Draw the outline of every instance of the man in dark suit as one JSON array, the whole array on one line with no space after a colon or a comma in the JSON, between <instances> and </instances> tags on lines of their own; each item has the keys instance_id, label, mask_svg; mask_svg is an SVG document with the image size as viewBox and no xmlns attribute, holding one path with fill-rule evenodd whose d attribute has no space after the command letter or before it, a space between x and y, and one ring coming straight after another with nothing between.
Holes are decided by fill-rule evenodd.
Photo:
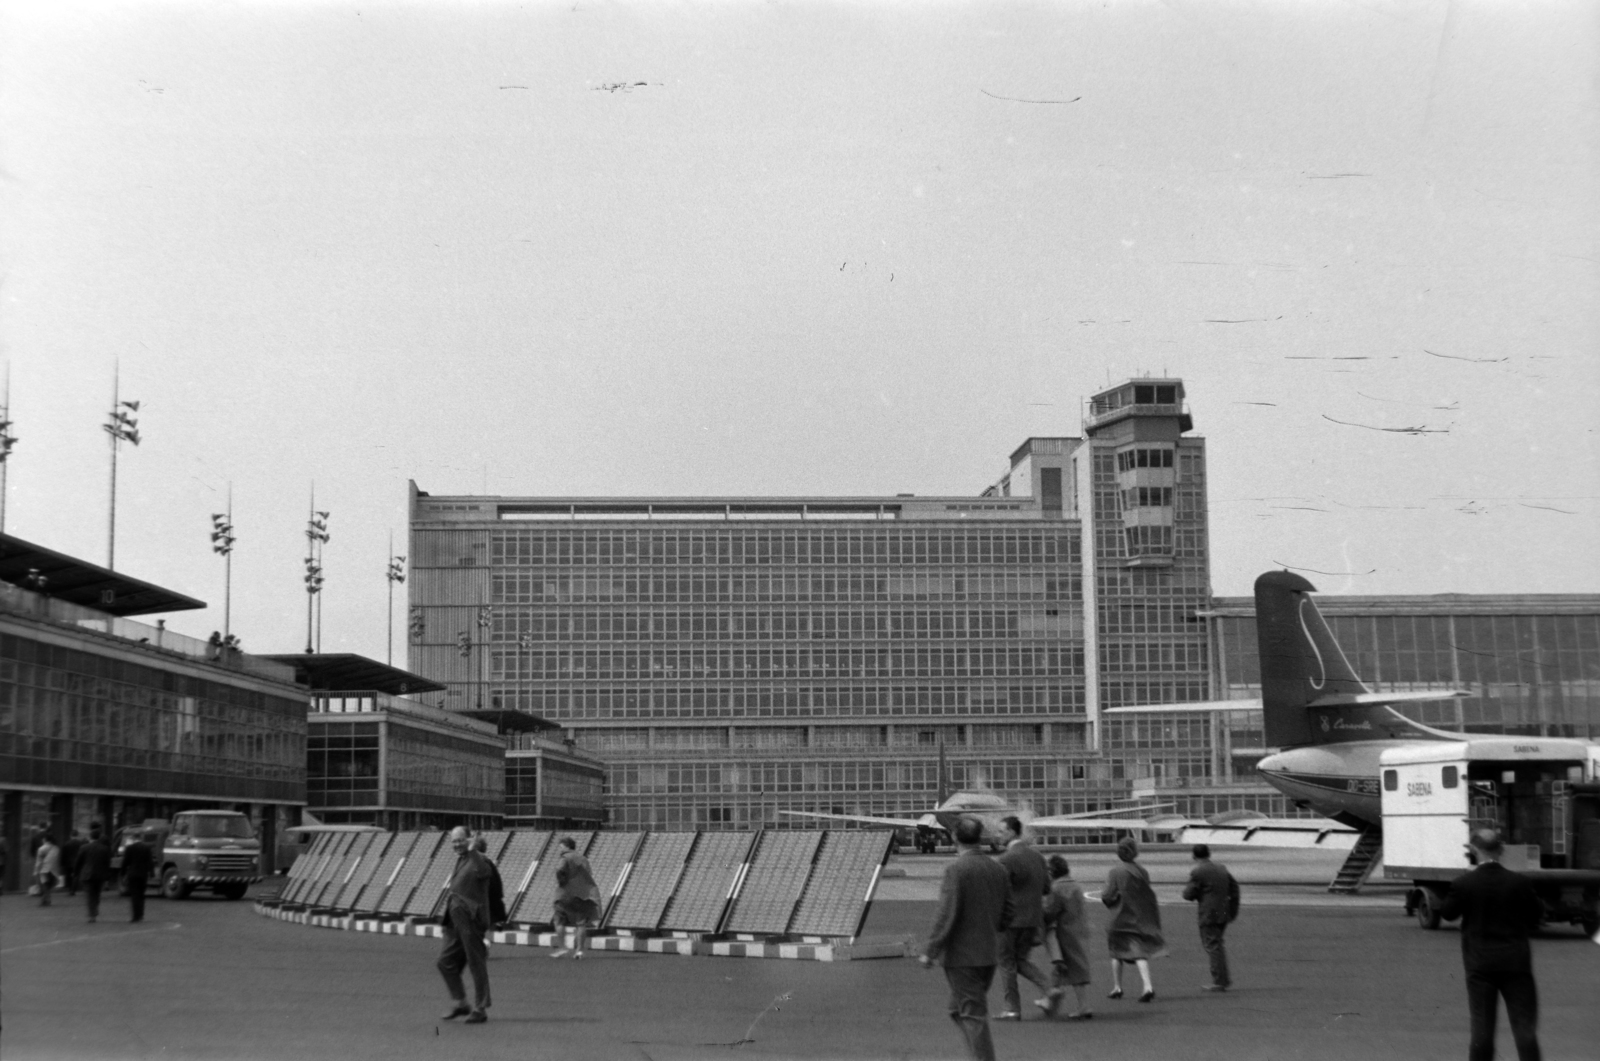
<instances>
[{"instance_id":1,"label":"man in dark suit","mask_svg":"<svg viewBox=\"0 0 1600 1061\"><path fill-rule=\"evenodd\" d=\"M1023 836L1023 828L1017 816L1008 816L1002 819L1007 834L1007 848L997 861L1007 871L1013 912L1010 924L1000 935L998 956L1005 1007L995 1020L1021 1020L1019 974L1032 982L1047 999L1052 989L1048 978L1029 959L1030 952L1043 941L1043 898L1050 886L1048 867L1043 857Z\"/></svg>"},{"instance_id":2,"label":"man in dark suit","mask_svg":"<svg viewBox=\"0 0 1600 1061\"><path fill-rule=\"evenodd\" d=\"M1444 920L1462 919L1461 937L1471 1024L1470 1061L1492 1061L1499 998L1503 996L1519 1061L1539 1061L1541 1053L1536 1034L1537 994L1532 968L1529 938L1542 921L1543 906L1528 879L1499 865L1504 845L1495 829L1477 829L1472 833L1467 855L1477 868L1453 881L1440 911Z\"/></svg>"},{"instance_id":3,"label":"man in dark suit","mask_svg":"<svg viewBox=\"0 0 1600 1061\"><path fill-rule=\"evenodd\" d=\"M1208 844L1196 844L1192 851L1195 862L1183 893L1184 900L1197 902L1200 940L1210 962L1211 982L1202 988L1207 992L1224 992L1232 985L1224 943L1224 933L1227 925L1237 917L1240 899L1239 885L1225 867L1211 861Z\"/></svg>"},{"instance_id":4,"label":"man in dark suit","mask_svg":"<svg viewBox=\"0 0 1600 1061\"><path fill-rule=\"evenodd\" d=\"M451 831L450 840L458 859L450 884L442 928L444 943L437 965L452 999L452 1007L443 1019L466 1017L467 1024L483 1023L487 1020L486 1010L491 1004L485 941L490 928L489 886L493 871L487 859L474 850L466 827L458 826ZM474 1004L468 1007L462 975L463 968L470 969L474 986Z\"/></svg>"},{"instance_id":5,"label":"man in dark suit","mask_svg":"<svg viewBox=\"0 0 1600 1061\"><path fill-rule=\"evenodd\" d=\"M68 837L61 846L62 863L64 883L70 896L75 896L78 890L79 880L77 869L77 860L84 846L84 842L76 829L71 829Z\"/></svg>"},{"instance_id":6,"label":"man in dark suit","mask_svg":"<svg viewBox=\"0 0 1600 1061\"><path fill-rule=\"evenodd\" d=\"M136 832L131 835L130 841L124 849L122 871L125 885L130 900L131 922L143 921L147 884L153 869L153 858L151 849Z\"/></svg>"},{"instance_id":7,"label":"man in dark suit","mask_svg":"<svg viewBox=\"0 0 1600 1061\"><path fill-rule=\"evenodd\" d=\"M110 851L104 841L100 824L96 822L91 828L89 842L83 846L78 855L74 867L77 880L85 890L89 923L96 923L98 915L101 895L104 884L110 873Z\"/></svg>"},{"instance_id":8,"label":"man in dark suit","mask_svg":"<svg viewBox=\"0 0 1600 1061\"><path fill-rule=\"evenodd\" d=\"M975 819L962 817L952 830L959 854L945 870L941 884L938 912L920 960L925 968L941 962L950 988L949 1014L962 1033L973 1061L993 1061L995 1054L988 1021L987 998L997 962L999 933L1011 922L1011 886L1005 870L981 851L982 827Z\"/></svg>"}]
</instances>

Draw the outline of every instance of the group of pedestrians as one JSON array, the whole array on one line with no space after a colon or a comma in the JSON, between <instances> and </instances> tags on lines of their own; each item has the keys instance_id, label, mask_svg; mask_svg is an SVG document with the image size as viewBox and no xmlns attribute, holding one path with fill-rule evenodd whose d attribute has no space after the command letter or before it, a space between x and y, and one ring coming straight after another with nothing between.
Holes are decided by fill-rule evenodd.
<instances>
[{"instance_id":1,"label":"group of pedestrians","mask_svg":"<svg viewBox=\"0 0 1600 1061\"><path fill-rule=\"evenodd\" d=\"M1019 977L1032 981L1043 992L1034 1004L1051 1017L1070 986L1077 1001L1067 1020L1091 1019L1087 996L1089 984L1087 897L1062 855L1047 860L1024 841L1019 820L1007 817L1007 850L994 860L982 853L982 827L976 819L962 817L952 830L959 856L945 869L934 923L920 960L925 967L942 964L950 989L949 1012L975 1061L994 1061L987 1000L997 966L1001 972L1005 1007L995 1019L1018 1020L1021 1016ZM1492 1059L1499 1001L1503 997L1519 1061L1538 1061L1537 996L1528 939L1540 924L1543 906L1528 879L1499 865L1504 843L1494 829L1473 831L1467 853L1476 869L1454 880L1441 908L1443 920L1462 920L1462 946L1470 1019L1469 1061ZM1132 838L1117 845L1118 862L1110 871L1100 899L1113 913L1106 933L1112 964L1111 999L1121 999L1124 966L1134 965L1141 979L1140 1003L1157 997L1148 962L1167 953L1157 900ZM1211 971L1204 992L1226 992L1232 985L1224 941L1225 927L1239 916L1240 892L1237 882L1202 843L1192 849L1194 863L1182 897L1198 904L1199 937ZM1054 942L1053 975L1048 982L1028 958L1032 948L1047 938Z\"/></svg>"},{"instance_id":2,"label":"group of pedestrians","mask_svg":"<svg viewBox=\"0 0 1600 1061\"><path fill-rule=\"evenodd\" d=\"M450 831L450 841L457 858L448 890L442 924L443 947L437 963L452 1002L442 1019L464 1018L466 1024L485 1023L492 998L487 964L489 936L493 926L506 920L503 883L494 862L487 857L484 837L473 837L468 829L459 825ZM588 929L598 921L600 895L587 859L576 850L576 840L564 836L559 842L560 860L556 868L557 889L554 902L553 921L555 928L566 933L566 945L550 956L583 958ZM471 1004L467 1000L462 971L470 972L474 991Z\"/></svg>"},{"instance_id":3,"label":"group of pedestrians","mask_svg":"<svg viewBox=\"0 0 1600 1061\"><path fill-rule=\"evenodd\" d=\"M950 990L949 1012L975 1061L991 1061L995 1056L986 1000L998 967L1005 1007L996 1020L1021 1020L1020 979L1030 980L1041 992L1034 1005L1053 1018L1070 987L1077 1006L1065 1016L1069 1020L1090 1020L1087 897L1060 854L1047 860L1024 839L1021 821L1011 816L1003 820L1007 849L995 860L982 853L982 825L974 818L960 818L953 832L959 856L944 872L937 913L921 958L924 966L943 965ZM1110 872L1100 900L1113 914L1107 931L1112 973L1110 999L1123 998L1123 967L1133 965L1141 978L1140 1002L1150 1003L1156 995L1148 961L1168 953L1161 927L1159 907L1146 870L1137 862L1138 844L1129 837L1117 845L1118 863ZM1239 886L1225 868L1213 862L1205 844L1194 847L1195 864L1183 898L1199 903L1200 939L1210 961L1212 979L1203 989L1220 992L1231 986L1222 934L1239 909ZM1055 944L1049 978L1029 957L1036 946Z\"/></svg>"},{"instance_id":4,"label":"group of pedestrians","mask_svg":"<svg viewBox=\"0 0 1600 1061\"><path fill-rule=\"evenodd\" d=\"M85 842L74 829L63 844L56 845L49 834L47 823L41 823L34 838L31 892L38 894L40 906L51 907L53 892L64 887L74 897L81 886L85 893L88 923L98 921L103 888L114 880L111 862L112 852L100 822L93 822ZM130 921L143 921L145 893L154 862L148 844L133 837L123 852L122 874L130 900Z\"/></svg>"}]
</instances>

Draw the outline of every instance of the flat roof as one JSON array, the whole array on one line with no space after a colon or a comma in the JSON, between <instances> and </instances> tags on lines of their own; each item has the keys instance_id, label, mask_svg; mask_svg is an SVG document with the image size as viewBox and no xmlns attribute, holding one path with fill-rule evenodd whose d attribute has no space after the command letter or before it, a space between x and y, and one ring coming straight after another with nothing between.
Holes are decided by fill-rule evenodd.
<instances>
[{"instance_id":1,"label":"flat roof","mask_svg":"<svg viewBox=\"0 0 1600 1061\"><path fill-rule=\"evenodd\" d=\"M561 725L528 712L509 709L450 709L451 713L465 716L481 721L493 724L502 732L537 732L562 729Z\"/></svg>"},{"instance_id":2,"label":"flat roof","mask_svg":"<svg viewBox=\"0 0 1600 1061\"><path fill-rule=\"evenodd\" d=\"M370 691L396 695L445 691L446 686L417 674L355 654L345 653L314 654L315 653L264 655L260 657L294 667L297 682L316 691Z\"/></svg>"},{"instance_id":3,"label":"flat roof","mask_svg":"<svg viewBox=\"0 0 1600 1061\"><path fill-rule=\"evenodd\" d=\"M0 580L73 604L115 616L127 616L206 608L206 602L116 572L43 547L8 534L0 534Z\"/></svg>"}]
</instances>

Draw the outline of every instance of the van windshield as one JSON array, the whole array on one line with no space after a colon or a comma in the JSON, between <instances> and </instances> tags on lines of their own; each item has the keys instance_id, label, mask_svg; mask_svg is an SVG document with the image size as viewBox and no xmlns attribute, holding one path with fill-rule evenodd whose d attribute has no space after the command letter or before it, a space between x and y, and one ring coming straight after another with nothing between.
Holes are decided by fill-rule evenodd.
<instances>
[{"instance_id":1,"label":"van windshield","mask_svg":"<svg viewBox=\"0 0 1600 1061\"><path fill-rule=\"evenodd\" d=\"M191 834L196 837L207 838L252 838L254 833L248 819L242 816L197 816L192 819Z\"/></svg>"}]
</instances>

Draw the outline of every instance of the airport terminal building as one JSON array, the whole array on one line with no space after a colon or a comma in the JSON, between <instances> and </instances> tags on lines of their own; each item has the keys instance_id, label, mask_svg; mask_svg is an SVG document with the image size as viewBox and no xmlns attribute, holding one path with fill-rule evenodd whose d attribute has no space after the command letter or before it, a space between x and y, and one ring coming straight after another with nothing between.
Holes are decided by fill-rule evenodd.
<instances>
[{"instance_id":1,"label":"airport terminal building","mask_svg":"<svg viewBox=\"0 0 1600 1061\"><path fill-rule=\"evenodd\" d=\"M626 498L434 497L415 490L411 498L410 669L444 685L447 709L520 709L552 720L609 765L607 806L618 828L746 828L776 821L779 809L883 813L928 805L940 789L941 748L947 788L988 787L1026 799L1041 813L1092 810L1131 791L1123 753L1150 751L1187 776L1210 769L1208 744L1187 734L1181 747L1119 722L1102 727L1101 707L1208 696L1208 579L1204 440L1193 435L1179 380L1139 380L1096 395L1083 438L1031 438L1012 455L1007 476L979 497Z\"/></svg>"},{"instance_id":2,"label":"airport terminal building","mask_svg":"<svg viewBox=\"0 0 1600 1061\"><path fill-rule=\"evenodd\" d=\"M410 668L445 686L441 707L528 711L559 724L580 748L607 762L606 803L613 828L744 828L780 823L779 809L882 814L928 807L943 788L992 788L1048 814L1090 810L1136 795L1174 802L1182 814L1244 808L1291 814L1287 801L1253 775L1262 747L1260 713L1104 717L1104 707L1256 695L1253 602L1209 595L1205 441L1193 431L1180 379L1135 379L1093 396L1081 437L1029 438L1011 456L1006 475L976 497L591 498L411 495ZM1600 734L1600 596L1320 598L1325 613L1361 672L1383 689L1467 682L1473 697L1420 708L1419 719L1480 729Z\"/></svg>"},{"instance_id":3,"label":"airport terminal building","mask_svg":"<svg viewBox=\"0 0 1600 1061\"><path fill-rule=\"evenodd\" d=\"M198 807L219 807L247 812L262 832L264 853L284 827L297 823L305 789L306 749L305 696L290 667L189 637L129 617L201 607L202 602L13 537L0 534L0 794L8 858L6 888L17 888L31 870L24 867L28 829L46 820L58 842L74 827L85 836L93 819L115 827Z\"/></svg>"}]
</instances>

